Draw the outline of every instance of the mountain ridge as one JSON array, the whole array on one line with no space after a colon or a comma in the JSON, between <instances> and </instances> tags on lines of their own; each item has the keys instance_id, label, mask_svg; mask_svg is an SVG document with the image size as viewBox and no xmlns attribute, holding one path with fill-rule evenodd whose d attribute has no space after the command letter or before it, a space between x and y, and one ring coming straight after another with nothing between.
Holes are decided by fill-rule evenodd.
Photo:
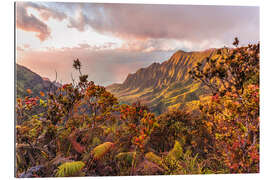
<instances>
[{"instance_id":1,"label":"mountain ridge","mask_svg":"<svg viewBox=\"0 0 270 180\"><path fill-rule=\"evenodd\" d=\"M135 73L128 75L125 80L122 84L115 83L106 87L108 91L109 91L119 98L120 101L127 103L131 103L138 100L143 102L149 106L154 111L160 113L168 108L179 107L184 104L194 101L199 100L200 96L207 93L201 86L199 82L194 82L188 72L191 68L195 66L197 62L204 63L205 59L210 56L217 52L214 48L202 51L186 52L182 50L176 51L168 60L161 63L153 63L147 67L138 69Z\"/></svg>"},{"instance_id":2,"label":"mountain ridge","mask_svg":"<svg viewBox=\"0 0 270 180\"><path fill-rule=\"evenodd\" d=\"M24 66L17 64L16 65L16 96L19 97L24 97L28 95L29 94L25 91L28 89L30 89L32 91L32 95L35 96L39 96L40 91L45 92L49 91L51 87L52 88L56 88L59 84L55 84L55 83L50 81L48 78L44 77L42 77L38 74L34 72L28 68Z\"/></svg>"}]
</instances>

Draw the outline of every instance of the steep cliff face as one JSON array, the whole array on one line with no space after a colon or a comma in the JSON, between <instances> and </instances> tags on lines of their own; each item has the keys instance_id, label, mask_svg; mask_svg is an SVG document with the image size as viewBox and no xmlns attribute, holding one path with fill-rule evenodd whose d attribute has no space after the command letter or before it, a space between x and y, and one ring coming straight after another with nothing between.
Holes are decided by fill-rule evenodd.
<instances>
[{"instance_id":1,"label":"steep cliff face","mask_svg":"<svg viewBox=\"0 0 270 180\"><path fill-rule=\"evenodd\" d=\"M120 100L127 103L131 103L135 101L139 100L149 105L152 110L160 113L168 108L179 107L182 105L199 99L200 95L205 94L205 90L203 90L198 82L193 82L193 81L188 72L198 62L204 63L205 58L215 53L215 50L211 49L212 50L208 50L200 52L190 52L178 51L172 55L170 59L161 63L153 63L148 67L139 69L135 74L129 74L123 84L114 84L107 87L107 89L117 96Z\"/></svg>"}]
</instances>

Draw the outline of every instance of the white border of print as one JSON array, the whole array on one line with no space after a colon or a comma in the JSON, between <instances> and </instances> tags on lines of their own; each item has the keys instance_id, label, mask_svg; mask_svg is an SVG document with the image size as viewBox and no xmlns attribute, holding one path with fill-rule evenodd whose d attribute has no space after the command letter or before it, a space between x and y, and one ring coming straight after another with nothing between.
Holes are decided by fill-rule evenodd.
<instances>
[{"instance_id":1,"label":"white border of print","mask_svg":"<svg viewBox=\"0 0 270 180\"><path fill-rule=\"evenodd\" d=\"M260 173L256 174L214 175L193 175L171 176L148 176L140 177L136 176L128 177L129 176L121 177L109 177L113 179L129 180L141 178L143 179L154 178L158 180L166 178L173 179L181 178L182 179L205 179L209 180L218 178L221 179L236 179L243 178L247 179L262 178L267 178L269 168L267 166L270 161L269 156L269 132L270 122L268 118L270 114L269 115L270 99L270 93L269 85L266 78L270 77L269 70L270 65L269 46L270 33L269 22L270 12L268 8L270 3L267 1L244 0L246 1L236 0L174 0L124 0L98 0L94 1L88 0L79 0L82 2L100 2L123 3L136 3L159 4L177 4L212 5L235 5L256 6L260 6L260 25L261 53L261 84L260 82L261 98L260 104L261 110L261 137L260 141L261 153L261 166ZM14 50L14 1L10 0L1 0L0 5L1 21L1 42L0 40L1 48L1 64L0 68L1 76L0 109L1 114L0 115L1 122L0 123L0 145L1 143L0 150L1 157L0 170L1 170L0 177L4 179L14 179L14 109L14 57L15 59ZM83 177L81 178L67 178L70 179L85 179L89 178L94 179L108 179L108 177ZM76 0L71 1L69 0L54 0L58 2L76 2ZM66 178L56 178L60 180ZM42 178L43 180L49 178ZM34 178L37 179L42 179L40 178Z\"/></svg>"}]
</instances>

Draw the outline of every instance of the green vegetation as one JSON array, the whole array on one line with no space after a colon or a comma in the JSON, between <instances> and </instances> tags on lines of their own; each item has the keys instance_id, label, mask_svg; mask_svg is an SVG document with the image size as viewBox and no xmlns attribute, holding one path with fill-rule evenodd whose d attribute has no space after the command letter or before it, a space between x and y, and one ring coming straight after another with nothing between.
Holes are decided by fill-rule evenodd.
<instances>
[{"instance_id":1,"label":"green vegetation","mask_svg":"<svg viewBox=\"0 0 270 180\"><path fill-rule=\"evenodd\" d=\"M75 162L68 162L64 163L58 167L58 172L57 170L56 176L61 177L66 177L79 176L83 175L81 171L81 169L86 165L83 162L79 161Z\"/></svg>"},{"instance_id":2,"label":"green vegetation","mask_svg":"<svg viewBox=\"0 0 270 180\"><path fill-rule=\"evenodd\" d=\"M149 107L141 102L130 103L131 105L119 103L117 98L103 87L88 81L87 76L82 74L80 60L75 60L73 66L80 74L79 82L75 84L66 84L55 90L39 94L44 98L32 97L33 93L29 90L25 92L27 96L17 99L16 109L17 113L16 140L16 177L25 177L109 176L130 175L169 175L192 174L233 173L259 173L259 58L260 54L259 44L249 45L245 47L238 47L238 39L235 39L235 48L231 49L225 48L217 50L215 55L211 54L205 59L205 63L196 63L189 71L190 76L195 80L186 80L186 88L176 83L167 90L174 91L176 87L182 90L180 96L175 92L170 95L168 91L161 96L170 98L174 97L186 99L193 104L182 104L180 108L170 109L159 115L154 114ZM166 107L166 98L159 98L161 108ZM184 64L188 64L192 53L188 53L189 58L182 57ZM203 88L207 93L201 94L197 92ZM178 61L173 59L173 63L177 65ZM192 57L200 56L194 53ZM34 111L38 107L40 111ZM151 67L156 68L158 64Z\"/></svg>"},{"instance_id":3,"label":"green vegetation","mask_svg":"<svg viewBox=\"0 0 270 180\"><path fill-rule=\"evenodd\" d=\"M33 72L27 68L18 64L16 64L16 96L20 98L22 98L26 96L28 96L28 94L25 90L30 89L32 92L32 96L40 96L40 92L47 92L51 87L51 89L56 88L56 86L48 80L45 80L37 74Z\"/></svg>"}]
</instances>

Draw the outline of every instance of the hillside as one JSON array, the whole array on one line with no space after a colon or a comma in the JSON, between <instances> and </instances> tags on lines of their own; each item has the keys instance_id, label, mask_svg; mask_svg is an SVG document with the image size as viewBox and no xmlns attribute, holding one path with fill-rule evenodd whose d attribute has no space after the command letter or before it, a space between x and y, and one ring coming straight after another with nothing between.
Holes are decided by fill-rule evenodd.
<instances>
[{"instance_id":1,"label":"hillside","mask_svg":"<svg viewBox=\"0 0 270 180\"><path fill-rule=\"evenodd\" d=\"M40 91L47 92L49 89L51 85L51 88L57 87L47 78L43 78L39 75L38 74L33 72L29 69L21 65L17 64L16 65L16 94L17 92L16 96L19 97L23 97L27 95L26 89L31 89L33 96L39 96L39 93Z\"/></svg>"},{"instance_id":2,"label":"hillside","mask_svg":"<svg viewBox=\"0 0 270 180\"><path fill-rule=\"evenodd\" d=\"M187 103L191 104L196 102L196 100L199 100L201 95L207 92L201 87L199 82L194 83L188 72L198 62L204 63L205 58L215 53L215 50L209 48L209 50L198 52L185 52L180 50L173 54L170 59L161 63L154 63L147 67L139 69L135 74L129 74L123 84L114 84L107 86L107 90L111 92L119 98L121 102L126 103L131 103L137 100L139 100L147 104L151 109L153 111L160 113L169 108L179 107Z\"/></svg>"}]
</instances>

